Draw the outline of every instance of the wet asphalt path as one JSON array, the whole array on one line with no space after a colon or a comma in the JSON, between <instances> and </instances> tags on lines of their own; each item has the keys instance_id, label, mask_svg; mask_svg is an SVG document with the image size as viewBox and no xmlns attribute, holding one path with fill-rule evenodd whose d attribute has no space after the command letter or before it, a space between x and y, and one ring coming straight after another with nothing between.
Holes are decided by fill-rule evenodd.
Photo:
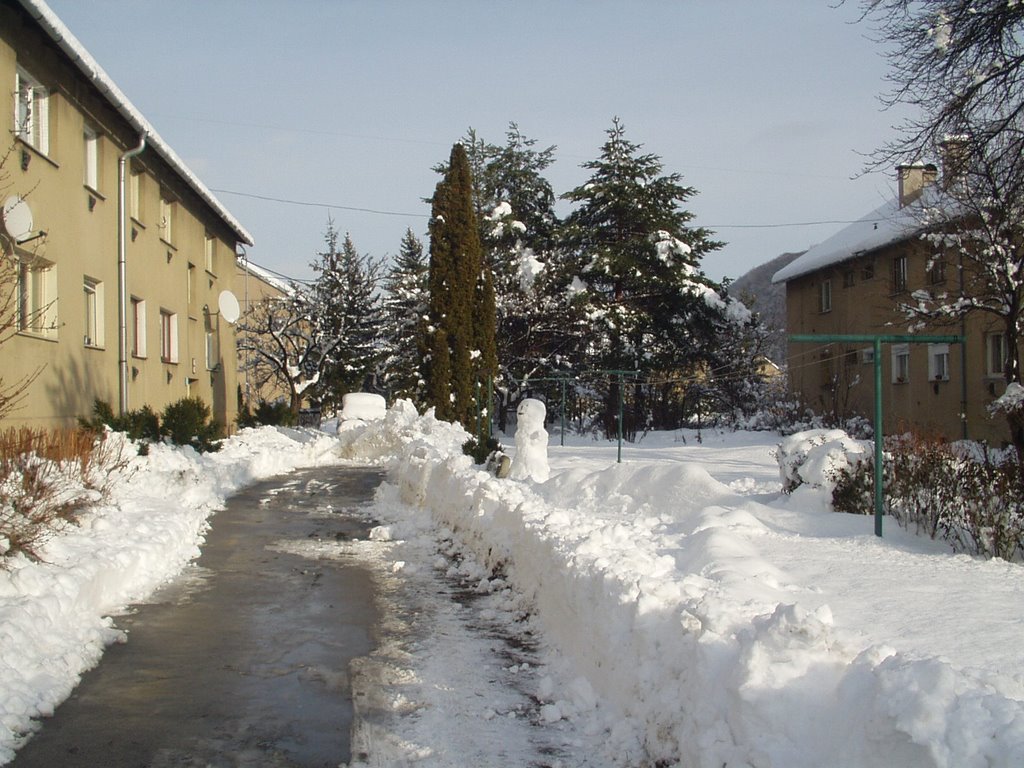
<instances>
[{"instance_id":1,"label":"wet asphalt path","mask_svg":"<svg viewBox=\"0 0 1024 768\"><path fill-rule=\"evenodd\" d=\"M352 709L348 672L349 661L371 651L371 631L376 619L369 572L335 560L312 560L274 548L283 540L364 538L370 525L365 517L345 511L368 500L383 477L377 470L331 467L303 471L255 485L229 500L226 509L215 514L198 565L147 603L116 620L128 632L129 642L109 648L99 666L86 675L76 690L9 765L15 768L213 768L334 767L349 760Z\"/></svg>"}]
</instances>

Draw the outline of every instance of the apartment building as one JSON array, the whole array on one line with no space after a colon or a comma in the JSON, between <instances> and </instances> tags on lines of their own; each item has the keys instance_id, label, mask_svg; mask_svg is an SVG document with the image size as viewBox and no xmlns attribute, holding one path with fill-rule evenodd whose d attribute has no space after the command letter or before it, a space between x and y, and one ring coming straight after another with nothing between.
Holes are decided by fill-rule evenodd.
<instances>
[{"instance_id":1,"label":"apartment building","mask_svg":"<svg viewBox=\"0 0 1024 768\"><path fill-rule=\"evenodd\" d=\"M931 164L899 167L897 196L810 250L774 275L773 282L786 284L788 334L908 335L910 323L898 305L911 302L916 289L959 296L961 277L958 263L936 256L921 238L922 223L918 202L923 194L938 194L938 168ZM993 317L977 314L955 323L912 329L918 334L963 336L964 344L893 343L882 347L884 431L889 434L911 429L927 435L951 440L968 438L1002 446L1010 437L1003 418L989 418L988 405L1005 391L1006 338ZM843 417L858 414L871 418L874 405L874 349L868 344L789 343L788 372L791 390L816 411Z\"/></svg>"},{"instance_id":2,"label":"apartment building","mask_svg":"<svg viewBox=\"0 0 1024 768\"><path fill-rule=\"evenodd\" d=\"M11 332L0 347L0 369L5 387L32 379L20 407L6 422L42 427L69 425L90 412L96 398L109 402L116 411L149 405L157 410L185 396L198 396L210 405L216 418L230 427L237 412L238 367L233 326L238 314L236 248L253 238L179 158L42 0L0 0L0 79L9 93L0 197L3 215L0 238L7 269Z\"/></svg>"}]
</instances>

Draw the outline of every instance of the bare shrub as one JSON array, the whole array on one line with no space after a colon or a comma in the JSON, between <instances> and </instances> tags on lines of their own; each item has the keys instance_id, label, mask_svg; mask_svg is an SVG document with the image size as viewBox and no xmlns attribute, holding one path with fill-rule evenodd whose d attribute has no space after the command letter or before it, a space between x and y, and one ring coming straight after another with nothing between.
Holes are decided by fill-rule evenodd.
<instances>
[{"instance_id":1,"label":"bare shrub","mask_svg":"<svg viewBox=\"0 0 1024 768\"><path fill-rule=\"evenodd\" d=\"M1024 485L1015 462L1004 454L994 454L983 447L944 443L915 436L886 439L884 458L884 508L902 527L947 541L955 551L985 557L998 557L1008 560L1024 560ZM832 497L835 511L867 514L873 512L873 455L840 472Z\"/></svg>"},{"instance_id":2,"label":"bare shrub","mask_svg":"<svg viewBox=\"0 0 1024 768\"><path fill-rule=\"evenodd\" d=\"M87 431L66 429L50 431L25 428L10 428L0 432L0 558L20 553L37 560L40 547L50 538L75 523L84 508L103 499L119 469L125 466L128 459L122 443L97 437Z\"/></svg>"}]
</instances>

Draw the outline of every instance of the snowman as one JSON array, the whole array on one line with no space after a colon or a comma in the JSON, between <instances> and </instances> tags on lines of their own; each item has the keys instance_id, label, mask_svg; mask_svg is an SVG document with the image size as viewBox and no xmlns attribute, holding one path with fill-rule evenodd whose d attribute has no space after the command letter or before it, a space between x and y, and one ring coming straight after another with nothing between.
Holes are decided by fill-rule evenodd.
<instances>
[{"instance_id":1,"label":"snowman","mask_svg":"<svg viewBox=\"0 0 1024 768\"><path fill-rule=\"evenodd\" d=\"M549 476L549 468L547 454L548 434L545 428L546 409L544 403L538 400L528 398L521 401L517 409L517 429L515 434L516 456L512 465L510 477L514 479L531 479L538 482L545 482Z\"/></svg>"}]
</instances>

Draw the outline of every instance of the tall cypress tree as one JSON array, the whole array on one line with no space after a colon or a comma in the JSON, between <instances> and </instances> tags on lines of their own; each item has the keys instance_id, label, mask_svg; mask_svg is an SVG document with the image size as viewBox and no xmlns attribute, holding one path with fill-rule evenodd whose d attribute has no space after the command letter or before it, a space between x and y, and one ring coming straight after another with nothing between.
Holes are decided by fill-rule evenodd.
<instances>
[{"instance_id":1,"label":"tall cypress tree","mask_svg":"<svg viewBox=\"0 0 1024 768\"><path fill-rule=\"evenodd\" d=\"M472 176L465 147L458 142L453 147L444 177L437 185L433 199L430 226L429 308L424 347L428 353L427 380L428 403L435 406L437 416L470 424L475 416L475 384L481 377L496 370L496 353L494 349L494 303L493 282L483 260L476 213L473 206ZM446 356L448 360L447 373L442 362Z\"/></svg>"}]
</instances>

